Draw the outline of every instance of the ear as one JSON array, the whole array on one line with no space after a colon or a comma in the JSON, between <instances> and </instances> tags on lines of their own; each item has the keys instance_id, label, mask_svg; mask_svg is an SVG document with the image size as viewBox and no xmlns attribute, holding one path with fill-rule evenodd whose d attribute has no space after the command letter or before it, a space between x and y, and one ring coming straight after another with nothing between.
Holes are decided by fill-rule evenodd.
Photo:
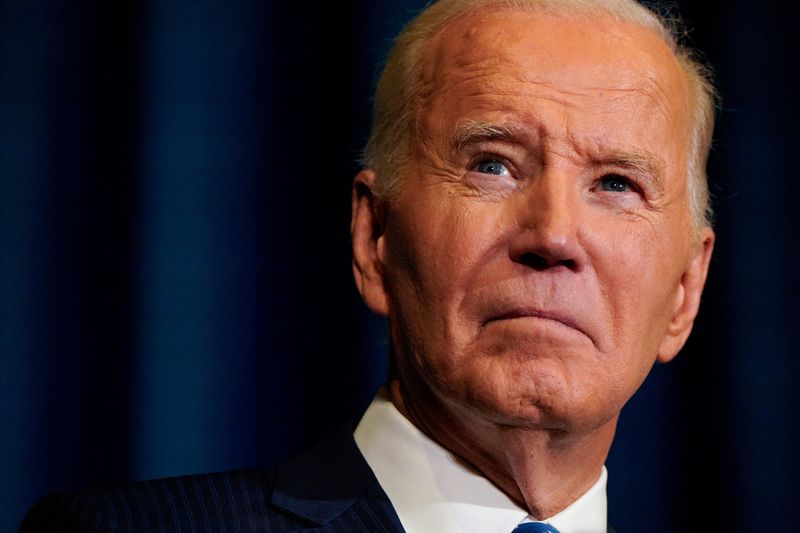
<instances>
[{"instance_id":1,"label":"ear","mask_svg":"<svg viewBox=\"0 0 800 533\"><path fill-rule=\"evenodd\" d=\"M676 299L674 311L665 336L661 343L657 356L658 361L664 363L671 361L684 345L690 333L699 309L701 296L706 280L715 238L713 230L707 227L703 229L687 269L682 276Z\"/></svg>"},{"instance_id":2,"label":"ear","mask_svg":"<svg viewBox=\"0 0 800 533\"><path fill-rule=\"evenodd\" d=\"M352 208L351 231L353 254L353 272L356 285L367 306L374 312L383 316L389 316L389 298L385 288L383 275L384 253L383 221L373 191L376 175L373 170L363 169L355 178L352 190Z\"/></svg>"}]
</instances>

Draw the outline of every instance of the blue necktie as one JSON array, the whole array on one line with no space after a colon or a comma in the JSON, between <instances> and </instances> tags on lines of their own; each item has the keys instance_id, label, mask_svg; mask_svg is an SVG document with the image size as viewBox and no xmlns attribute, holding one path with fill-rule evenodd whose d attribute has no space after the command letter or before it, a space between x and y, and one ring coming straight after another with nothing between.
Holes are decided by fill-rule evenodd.
<instances>
[{"instance_id":1,"label":"blue necktie","mask_svg":"<svg viewBox=\"0 0 800 533\"><path fill-rule=\"evenodd\" d=\"M512 533L559 533L559 531L553 526L547 523L541 522L531 522L525 523L519 525L514 529Z\"/></svg>"}]
</instances>

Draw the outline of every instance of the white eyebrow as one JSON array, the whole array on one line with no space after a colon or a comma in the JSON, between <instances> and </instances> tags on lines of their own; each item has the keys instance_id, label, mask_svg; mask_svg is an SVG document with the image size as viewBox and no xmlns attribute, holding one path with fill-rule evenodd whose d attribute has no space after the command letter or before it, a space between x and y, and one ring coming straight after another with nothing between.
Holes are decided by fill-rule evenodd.
<instances>
[{"instance_id":1,"label":"white eyebrow","mask_svg":"<svg viewBox=\"0 0 800 533\"><path fill-rule=\"evenodd\" d=\"M458 151L462 150L466 146L477 142L493 140L520 141L525 135L525 129L519 125L514 123L491 123L487 122L470 120L471 121L463 121L457 128L452 137L451 145Z\"/></svg>"},{"instance_id":2,"label":"white eyebrow","mask_svg":"<svg viewBox=\"0 0 800 533\"><path fill-rule=\"evenodd\" d=\"M664 159L660 155L645 151L637 151L633 152L616 150L606 156L594 159L594 164L605 166L614 166L629 170L648 177L661 192L665 189L665 177L667 165Z\"/></svg>"}]
</instances>

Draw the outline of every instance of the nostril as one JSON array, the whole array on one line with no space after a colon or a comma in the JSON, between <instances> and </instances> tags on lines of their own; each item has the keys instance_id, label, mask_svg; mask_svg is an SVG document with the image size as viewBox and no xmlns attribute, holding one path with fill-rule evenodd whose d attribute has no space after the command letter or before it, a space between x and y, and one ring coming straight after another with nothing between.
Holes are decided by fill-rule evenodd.
<instances>
[{"instance_id":1,"label":"nostril","mask_svg":"<svg viewBox=\"0 0 800 533\"><path fill-rule=\"evenodd\" d=\"M558 266L563 266L571 270L576 270L576 264L575 260L569 259L549 259L546 257L535 253L527 252L518 257L518 262L535 270L546 270Z\"/></svg>"},{"instance_id":2,"label":"nostril","mask_svg":"<svg viewBox=\"0 0 800 533\"><path fill-rule=\"evenodd\" d=\"M576 261L571 259L566 259L568 260L562 260L557 263L561 265L571 270L577 270L577 265Z\"/></svg>"},{"instance_id":3,"label":"nostril","mask_svg":"<svg viewBox=\"0 0 800 533\"><path fill-rule=\"evenodd\" d=\"M547 259L537 254L531 253L524 253L519 258L519 262L524 265L537 270L543 270L548 268L549 266Z\"/></svg>"}]
</instances>

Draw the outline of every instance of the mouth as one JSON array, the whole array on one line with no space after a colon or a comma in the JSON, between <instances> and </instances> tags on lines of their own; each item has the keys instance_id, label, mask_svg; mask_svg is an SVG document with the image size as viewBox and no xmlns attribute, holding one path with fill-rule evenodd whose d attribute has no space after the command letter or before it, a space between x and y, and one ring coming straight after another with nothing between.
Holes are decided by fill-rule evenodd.
<instances>
[{"instance_id":1,"label":"mouth","mask_svg":"<svg viewBox=\"0 0 800 533\"><path fill-rule=\"evenodd\" d=\"M520 309L512 309L492 317L483 324L484 327L494 322L527 318L533 318L555 322L574 330L593 340L572 318L562 313L558 312L519 308Z\"/></svg>"}]
</instances>

